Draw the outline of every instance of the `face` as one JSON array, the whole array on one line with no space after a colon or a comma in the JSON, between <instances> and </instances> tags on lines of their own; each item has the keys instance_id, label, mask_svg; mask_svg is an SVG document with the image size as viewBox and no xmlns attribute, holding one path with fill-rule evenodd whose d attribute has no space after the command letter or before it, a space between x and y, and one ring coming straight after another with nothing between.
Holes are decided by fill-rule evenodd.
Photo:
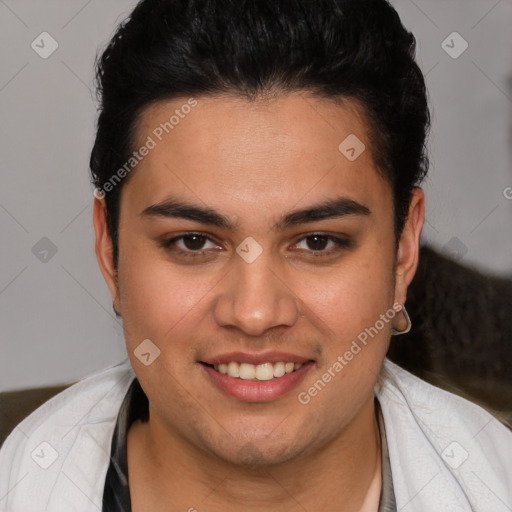
<instances>
[{"instance_id":1,"label":"face","mask_svg":"<svg viewBox=\"0 0 512 512\"><path fill-rule=\"evenodd\" d=\"M416 267L418 243L423 217L423 195L419 189L414 193L409 217L396 252L393 228L393 200L390 186L374 167L366 125L357 104L347 101L342 104L299 93L254 103L233 97L197 97L194 108L184 108L188 99L161 102L144 110L137 128L138 146L153 146L140 161L122 190L119 229L119 260L117 277L111 261L111 248L102 201L95 199L96 249L101 268L123 320L128 353L137 376L150 401L151 422L162 431L196 449L234 463L276 464L314 452L358 422L361 410L373 400L374 387L389 341L395 303L403 303ZM161 126L175 114L172 129Z\"/></svg>"}]
</instances>

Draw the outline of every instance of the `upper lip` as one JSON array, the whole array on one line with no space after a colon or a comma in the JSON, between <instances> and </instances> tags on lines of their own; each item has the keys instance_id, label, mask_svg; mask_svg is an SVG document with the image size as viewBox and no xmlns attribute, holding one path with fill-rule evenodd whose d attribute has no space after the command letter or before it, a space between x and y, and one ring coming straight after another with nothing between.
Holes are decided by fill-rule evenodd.
<instances>
[{"instance_id":1,"label":"upper lip","mask_svg":"<svg viewBox=\"0 0 512 512\"><path fill-rule=\"evenodd\" d=\"M226 364L232 361L257 365L265 363L291 362L304 364L312 360L295 354L283 352L272 351L257 353L238 352L225 353L202 360L201 362L211 365Z\"/></svg>"}]
</instances>

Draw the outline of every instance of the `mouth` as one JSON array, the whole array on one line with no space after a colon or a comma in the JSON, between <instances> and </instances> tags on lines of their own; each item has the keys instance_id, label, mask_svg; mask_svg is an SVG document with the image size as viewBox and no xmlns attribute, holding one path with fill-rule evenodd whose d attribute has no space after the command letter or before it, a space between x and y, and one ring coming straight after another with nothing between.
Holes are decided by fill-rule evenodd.
<instances>
[{"instance_id":1,"label":"mouth","mask_svg":"<svg viewBox=\"0 0 512 512\"><path fill-rule=\"evenodd\" d=\"M201 363L213 369L219 373L234 378L245 380L267 381L281 378L300 369L306 363L300 363L291 361L265 362L261 364L256 364L234 361L227 363L211 364L205 363Z\"/></svg>"},{"instance_id":2,"label":"mouth","mask_svg":"<svg viewBox=\"0 0 512 512\"><path fill-rule=\"evenodd\" d=\"M277 399L293 390L304 378L309 370L314 367L316 361L291 355L277 354L263 356L239 355L233 354L211 360L203 361L198 361L200 367L205 373L210 383L217 389L230 396L246 402L265 402Z\"/></svg>"}]
</instances>

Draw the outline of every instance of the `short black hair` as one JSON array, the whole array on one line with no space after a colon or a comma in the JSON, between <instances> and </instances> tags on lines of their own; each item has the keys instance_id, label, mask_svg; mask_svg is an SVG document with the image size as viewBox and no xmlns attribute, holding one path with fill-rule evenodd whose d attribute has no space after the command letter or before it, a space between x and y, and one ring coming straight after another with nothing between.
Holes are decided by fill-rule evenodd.
<instances>
[{"instance_id":1,"label":"short black hair","mask_svg":"<svg viewBox=\"0 0 512 512\"><path fill-rule=\"evenodd\" d=\"M376 166L389 182L393 191L395 236L397 241L406 220L412 191L423 179L429 169L426 142L431 123L424 77L415 60L416 39L403 26L396 11L386 0L142 0L119 27L96 63L97 94L100 103L96 137L90 160L92 183L105 195L108 229L112 239L114 264L118 264L118 229L121 191L129 176L124 177L118 186L112 186L112 178L129 160L134 150L137 122L146 107L158 101L190 96L231 94L249 100L295 92L306 91L327 99L356 101L362 107L369 133L372 155Z\"/></svg>"}]
</instances>

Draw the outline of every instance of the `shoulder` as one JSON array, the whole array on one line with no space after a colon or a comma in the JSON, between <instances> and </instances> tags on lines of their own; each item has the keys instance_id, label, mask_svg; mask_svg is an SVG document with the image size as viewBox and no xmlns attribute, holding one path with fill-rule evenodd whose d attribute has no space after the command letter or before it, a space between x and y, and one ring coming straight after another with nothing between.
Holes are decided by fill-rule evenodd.
<instances>
[{"instance_id":1,"label":"shoulder","mask_svg":"<svg viewBox=\"0 0 512 512\"><path fill-rule=\"evenodd\" d=\"M70 501L73 493L68 491L56 492L54 488L68 488L66 480L76 488L82 488L82 493L95 493L99 481L107 470L110 453L110 444L120 406L130 384L135 376L128 359L121 363L95 373L71 386L45 403L20 423L8 437L0 450L0 510L27 510L45 509L55 502L55 510L65 509L58 503L62 495L67 495ZM75 502L69 510L80 510L80 505Z\"/></svg>"},{"instance_id":2,"label":"shoulder","mask_svg":"<svg viewBox=\"0 0 512 512\"><path fill-rule=\"evenodd\" d=\"M447 510L448 503L451 511L466 511L509 510L512 506L512 431L481 407L465 399L424 382L386 359L383 367L382 376L376 391L383 413L389 449L390 460L397 497L397 505L404 507L402 512L431 509Z\"/></svg>"}]
</instances>

